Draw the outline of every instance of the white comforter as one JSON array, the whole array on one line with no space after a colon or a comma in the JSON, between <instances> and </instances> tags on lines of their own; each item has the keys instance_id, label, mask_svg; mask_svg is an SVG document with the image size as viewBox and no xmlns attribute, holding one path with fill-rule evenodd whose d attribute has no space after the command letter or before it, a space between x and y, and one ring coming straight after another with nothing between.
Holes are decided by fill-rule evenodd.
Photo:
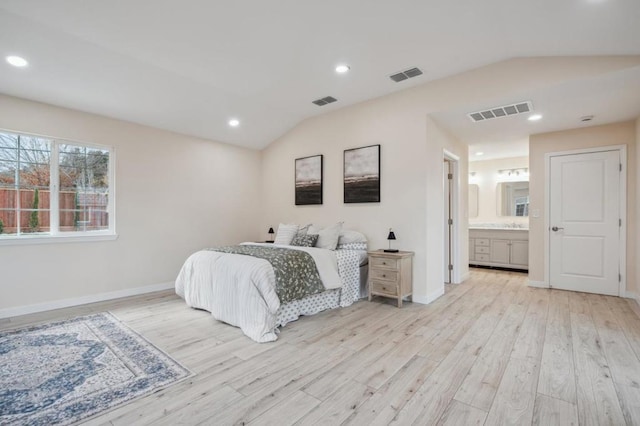
<instances>
[{"instance_id":1,"label":"white comforter","mask_svg":"<svg viewBox=\"0 0 640 426\"><path fill-rule=\"evenodd\" d=\"M249 256L203 250L191 255L184 264L176 281L176 292L190 307L208 310L218 320L240 327L247 336L258 342L274 341L278 338L275 332L277 316L280 303L275 291L275 275L271 264L266 260ZM343 284L339 275L335 252L326 249L284 246L275 246L305 251L311 255L315 261L321 279L326 289L340 288Z\"/></svg>"}]
</instances>

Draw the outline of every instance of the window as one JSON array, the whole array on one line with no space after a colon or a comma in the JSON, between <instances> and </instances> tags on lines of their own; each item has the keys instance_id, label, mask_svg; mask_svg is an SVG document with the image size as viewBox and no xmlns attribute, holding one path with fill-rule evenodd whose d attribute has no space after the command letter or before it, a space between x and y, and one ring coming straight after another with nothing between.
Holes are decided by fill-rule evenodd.
<instances>
[{"instance_id":1,"label":"window","mask_svg":"<svg viewBox=\"0 0 640 426\"><path fill-rule=\"evenodd\" d=\"M517 197L515 200L515 216L528 216L529 202L529 197L527 196L525 197Z\"/></svg>"},{"instance_id":2,"label":"window","mask_svg":"<svg viewBox=\"0 0 640 426\"><path fill-rule=\"evenodd\" d=\"M115 234L113 215L113 203L114 185L112 172L114 156L112 148L67 141L44 137L0 131L0 243L12 240L52 239L56 237L96 237Z\"/></svg>"}]
</instances>

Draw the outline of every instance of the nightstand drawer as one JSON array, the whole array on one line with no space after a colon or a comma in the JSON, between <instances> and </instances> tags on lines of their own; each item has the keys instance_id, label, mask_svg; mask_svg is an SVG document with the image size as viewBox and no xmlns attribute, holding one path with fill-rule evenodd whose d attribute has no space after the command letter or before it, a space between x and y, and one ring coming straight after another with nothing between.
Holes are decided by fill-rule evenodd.
<instances>
[{"instance_id":1,"label":"nightstand drawer","mask_svg":"<svg viewBox=\"0 0 640 426\"><path fill-rule=\"evenodd\" d=\"M475 241L476 248L479 246L490 246L490 240L487 238L476 238Z\"/></svg>"},{"instance_id":2,"label":"nightstand drawer","mask_svg":"<svg viewBox=\"0 0 640 426\"><path fill-rule=\"evenodd\" d=\"M487 254L491 253L490 252L490 247L486 246L477 246L475 249L476 254L482 253Z\"/></svg>"},{"instance_id":3,"label":"nightstand drawer","mask_svg":"<svg viewBox=\"0 0 640 426\"><path fill-rule=\"evenodd\" d=\"M390 296L398 296L397 284L386 283L377 281L371 281L372 286L371 288L372 293L378 294L382 294Z\"/></svg>"},{"instance_id":4,"label":"nightstand drawer","mask_svg":"<svg viewBox=\"0 0 640 426\"><path fill-rule=\"evenodd\" d=\"M390 270L379 269L375 268L371 268L370 271L371 279L378 280L392 281L394 282L398 281L398 272Z\"/></svg>"},{"instance_id":5,"label":"nightstand drawer","mask_svg":"<svg viewBox=\"0 0 640 426\"><path fill-rule=\"evenodd\" d=\"M393 269L397 270L398 268L398 260L394 259L387 258L381 257L373 257L370 259L370 263L372 267L382 268L389 269Z\"/></svg>"},{"instance_id":6,"label":"nightstand drawer","mask_svg":"<svg viewBox=\"0 0 640 426\"><path fill-rule=\"evenodd\" d=\"M490 254L482 254L476 253L475 258L476 261L490 261Z\"/></svg>"}]
</instances>

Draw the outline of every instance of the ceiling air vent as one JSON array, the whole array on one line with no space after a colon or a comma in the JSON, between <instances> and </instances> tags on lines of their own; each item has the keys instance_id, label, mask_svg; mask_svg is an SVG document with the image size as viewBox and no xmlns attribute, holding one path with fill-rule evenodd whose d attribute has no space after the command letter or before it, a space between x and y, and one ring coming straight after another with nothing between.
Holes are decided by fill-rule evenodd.
<instances>
[{"instance_id":1,"label":"ceiling air vent","mask_svg":"<svg viewBox=\"0 0 640 426\"><path fill-rule=\"evenodd\" d=\"M514 104L491 108L486 110L469 113L467 114L470 119L475 122L484 121L492 119L526 113L533 111L533 107L531 101L527 101Z\"/></svg>"},{"instance_id":2,"label":"ceiling air vent","mask_svg":"<svg viewBox=\"0 0 640 426\"><path fill-rule=\"evenodd\" d=\"M331 96L328 96L311 102L314 104L315 104L319 106L323 106L327 104L332 103L337 101L337 99Z\"/></svg>"},{"instance_id":3,"label":"ceiling air vent","mask_svg":"<svg viewBox=\"0 0 640 426\"><path fill-rule=\"evenodd\" d=\"M423 73L419 68L414 67L414 68L409 69L389 76L389 78L393 80L394 82L398 82L424 74Z\"/></svg>"}]
</instances>

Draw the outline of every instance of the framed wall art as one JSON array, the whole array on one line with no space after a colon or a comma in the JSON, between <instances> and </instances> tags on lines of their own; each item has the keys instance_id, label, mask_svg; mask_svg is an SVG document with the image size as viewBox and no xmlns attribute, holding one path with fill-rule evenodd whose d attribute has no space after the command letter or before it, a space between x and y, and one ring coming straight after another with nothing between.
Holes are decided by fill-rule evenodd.
<instances>
[{"instance_id":1,"label":"framed wall art","mask_svg":"<svg viewBox=\"0 0 640 426\"><path fill-rule=\"evenodd\" d=\"M323 155L316 155L308 157L295 159L295 205L319 205L323 204Z\"/></svg>"},{"instance_id":2,"label":"framed wall art","mask_svg":"<svg viewBox=\"0 0 640 426\"><path fill-rule=\"evenodd\" d=\"M380 145L373 145L364 147L346 150L344 152L344 203L363 203L380 202Z\"/></svg>"}]
</instances>

